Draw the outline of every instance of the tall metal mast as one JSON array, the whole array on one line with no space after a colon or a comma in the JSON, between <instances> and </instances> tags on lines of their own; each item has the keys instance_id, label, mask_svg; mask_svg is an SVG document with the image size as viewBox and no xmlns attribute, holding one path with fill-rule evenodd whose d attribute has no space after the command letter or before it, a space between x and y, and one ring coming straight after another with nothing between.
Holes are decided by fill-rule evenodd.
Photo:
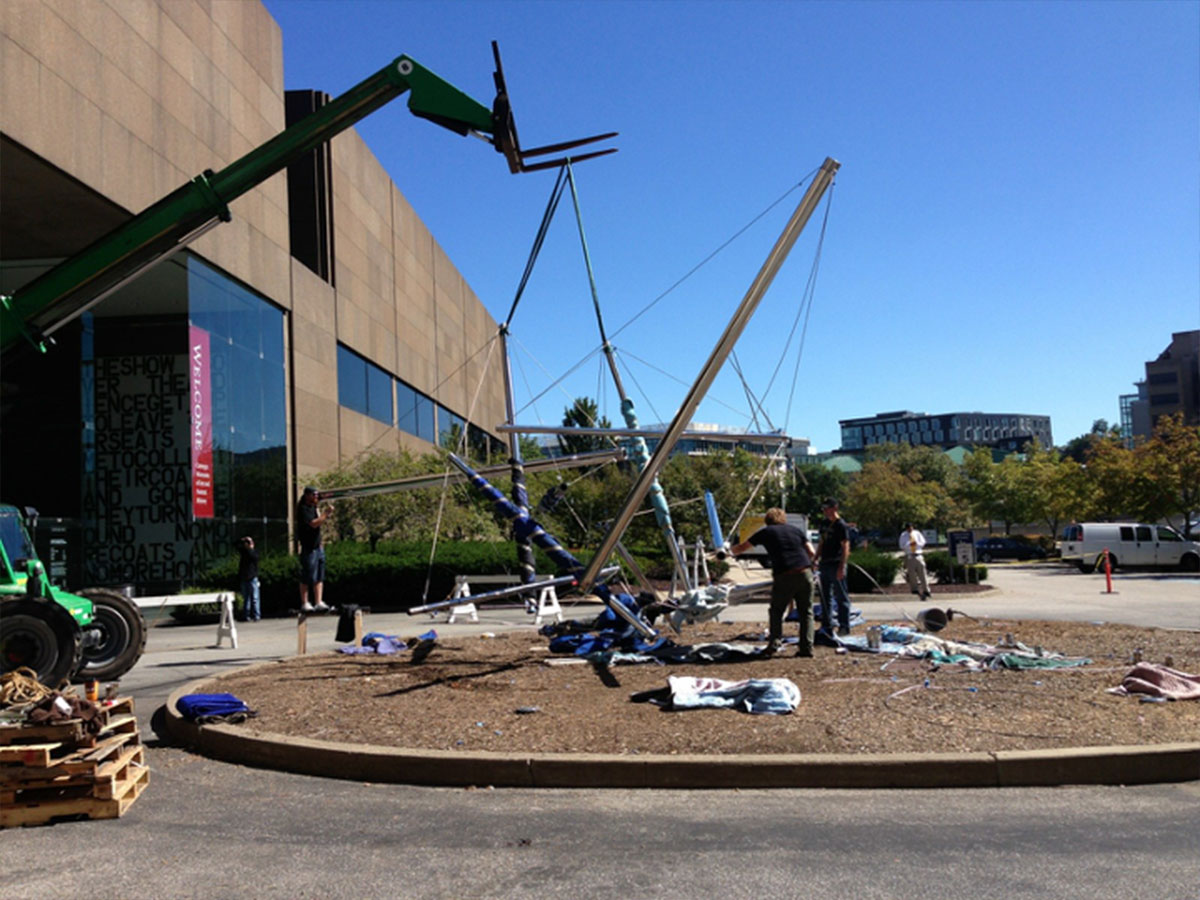
<instances>
[{"instance_id":1,"label":"tall metal mast","mask_svg":"<svg viewBox=\"0 0 1200 900\"><path fill-rule=\"evenodd\" d=\"M826 190L832 182L840 163L827 156L754 280L653 454L629 492L624 505L580 580L580 590L586 592L594 583L600 571L649 490L659 471L706 393Z\"/></svg>"},{"instance_id":2,"label":"tall metal mast","mask_svg":"<svg viewBox=\"0 0 1200 900\"><path fill-rule=\"evenodd\" d=\"M570 159L565 166L574 205L578 229L595 313L602 342L602 348L620 400L622 415L628 429L635 431L639 428L634 402L627 396L616 362L613 347L607 337L601 312L595 279L581 214L577 189ZM663 534L674 561L676 572L687 591L692 588L687 565L674 530L669 507L663 490L656 476L651 481L648 489L656 521ZM638 464L639 471L644 471L651 458L647 445L643 437L635 434L629 437L628 454Z\"/></svg>"}]
</instances>

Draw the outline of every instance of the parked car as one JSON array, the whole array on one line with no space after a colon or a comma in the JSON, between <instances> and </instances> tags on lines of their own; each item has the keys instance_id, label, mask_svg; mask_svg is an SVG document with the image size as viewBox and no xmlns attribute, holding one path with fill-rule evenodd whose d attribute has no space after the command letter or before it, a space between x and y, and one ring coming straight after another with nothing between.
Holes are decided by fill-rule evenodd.
<instances>
[{"instance_id":1,"label":"parked car","mask_svg":"<svg viewBox=\"0 0 1200 900\"><path fill-rule=\"evenodd\" d=\"M1046 551L1039 546L1027 541L1010 537L988 537L976 541L976 558L985 563L995 560L1008 559L1024 560L1037 559L1045 559L1047 555Z\"/></svg>"},{"instance_id":2,"label":"parked car","mask_svg":"<svg viewBox=\"0 0 1200 900\"><path fill-rule=\"evenodd\" d=\"M1103 554L1107 549L1111 568L1116 569L1118 565L1176 567L1189 571L1200 571L1200 543L1186 540L1170 527L1139 523L1101 523L1087 522L1071 525L1064 529L1061 547L1063 561L1074 564L1083 572L1090 572L1102 566Z\"/></svg>"}]
</instances>

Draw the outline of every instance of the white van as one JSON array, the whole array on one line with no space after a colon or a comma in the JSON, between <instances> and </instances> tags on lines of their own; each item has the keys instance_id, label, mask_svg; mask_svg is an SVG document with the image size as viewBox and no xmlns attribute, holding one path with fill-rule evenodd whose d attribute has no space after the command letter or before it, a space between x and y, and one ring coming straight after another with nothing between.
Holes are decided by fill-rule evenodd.
<instances>
[{"instance_id":1,"label":"white van","mask_svg":"<svg viewBox=\"0 0 1200 900\"><path fill-rule=\"evenodd\" d=\"M1111 567L1126 566L1145 566L1176 567L1191 571L1200 571L1200 543L1185 540L1171 527L1136 523L1090 523L1072 524L1064 529L1060 546L1063 561L1074 563L1085 573L1103 567L1103 551L1107 548Z\"/></svg>"}]
</instances>

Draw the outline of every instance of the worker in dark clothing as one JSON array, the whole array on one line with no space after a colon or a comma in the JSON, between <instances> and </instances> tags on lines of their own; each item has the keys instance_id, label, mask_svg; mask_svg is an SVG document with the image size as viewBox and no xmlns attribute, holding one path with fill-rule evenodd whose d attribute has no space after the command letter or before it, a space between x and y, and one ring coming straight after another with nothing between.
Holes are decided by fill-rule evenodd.
<instances>
[{"instance_id":1,"label":"worker in dark clothing","mask_svg":"<svg viewBox=\"0 0 1200 900\"><path fill-rule=\"evenodd\" d=\"M243 599L245 620L249 622L259 621L261 617L260 594L260 586L258 574L259 554L255 548L253 538L249 536L241 538L236 548L239 555L239 564L238 579Z\"/></svg>"},{"instance_id":2,"label":"worker in dark clothing","mask_svg":"<svg viewBox=\"0 0 1200 900\"><path fill-rule=\"evenodd\" d=\"M766 550L771 564L773 580L769 613L769 640L765 653L769 655L777 651L782 638L784 614L791 603L795 601L799 622L799 637L798 656L809 657L813 656L814 625L812 598L814 585L813 568L816 556L815 551L805 532L787 523L785 512L779 508L770 508L765 515L765 525L746 540L732 547L731 552L735 555L747 552L752 546L761 546Z\"/></svg>"},{"instance_id":3,"label":"worker in dark clothing","mask_svg":"<svg viewBox=\"0 0 1200 900\"><path fill-rule=\"evenodd\" d=\"M300 591L302 612L326 612L331 608L323 601L323 584L325 576L325 553L322 544L321 527L330 517L332 511L328 506L322 512L319 508L320 494L316 487L306 487L297 510L296 532L300 547Z\"/></svg>"},{"instance_id":4,"label":"worker in dark clothing","mask_svg":"<svg viewBox=\"0 0 1200 900\"><path fill-rule=\"evenodd\" d=\"M835 627L838 635L845 636L851 634L850 619L850 604L846 580L850 549L849 533L844 520L840 517L837 499L829 498L822 503L822 510L826 520L821 525L819 548L819 572L822 600L822 630L828 635L833 636Z\"/></svg>"}]
</instances>

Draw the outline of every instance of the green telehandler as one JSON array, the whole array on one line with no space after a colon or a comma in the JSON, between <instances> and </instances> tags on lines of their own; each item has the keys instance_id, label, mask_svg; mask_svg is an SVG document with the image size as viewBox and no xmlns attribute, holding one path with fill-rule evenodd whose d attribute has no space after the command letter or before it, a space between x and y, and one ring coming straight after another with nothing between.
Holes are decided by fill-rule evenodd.
<instances>
[{"instance_id":1,"label":"green telehandler","mask_svg":"<svg viewBox=\"0 0 1200 900\"><path fill-rule=\"evenodd\" d=\"M32 525L37 517L31 509L23 512L8 504L0 504L0 650L3 671L25 666L35 672L39 680L54 687L70 679L112 680L120 677L135 665L144 650L147 629L139 608L121 592L104 588L89 588L73 594L52 585L37 555L26 524Z\"/></svg>"},{"instance_id":2,"label":"green telehandler","mask_svg":"<svg viewBox=\"0 0 1200 900\"><path fill-rule=\"evenodd\" d=\"M410 112L461 135L481 136L503 155L512 173L557 167L566 161L561 157L530 162L529 158L557 154L616 135L608 133L531 149L520 148L497 46L493 41L495 100L489 109L404 54L319 109L218 172L205 171L87 247L10 294L0 296L0 355L27 341L43 352L53 343L52 334L135 277L230 217L229 203L392 100L407 93ZM70 594L52 585L34 551L23 513L14 506L0 506L0 529L4 550L0 580L0 671L29 666L43 682L56 686L71 678L114 679L132 668L144 649L146 629L140 610L120 592L98 587ZM574 162L616 151L609 148L569 156Z\"/></svg>"}]
</instances>

